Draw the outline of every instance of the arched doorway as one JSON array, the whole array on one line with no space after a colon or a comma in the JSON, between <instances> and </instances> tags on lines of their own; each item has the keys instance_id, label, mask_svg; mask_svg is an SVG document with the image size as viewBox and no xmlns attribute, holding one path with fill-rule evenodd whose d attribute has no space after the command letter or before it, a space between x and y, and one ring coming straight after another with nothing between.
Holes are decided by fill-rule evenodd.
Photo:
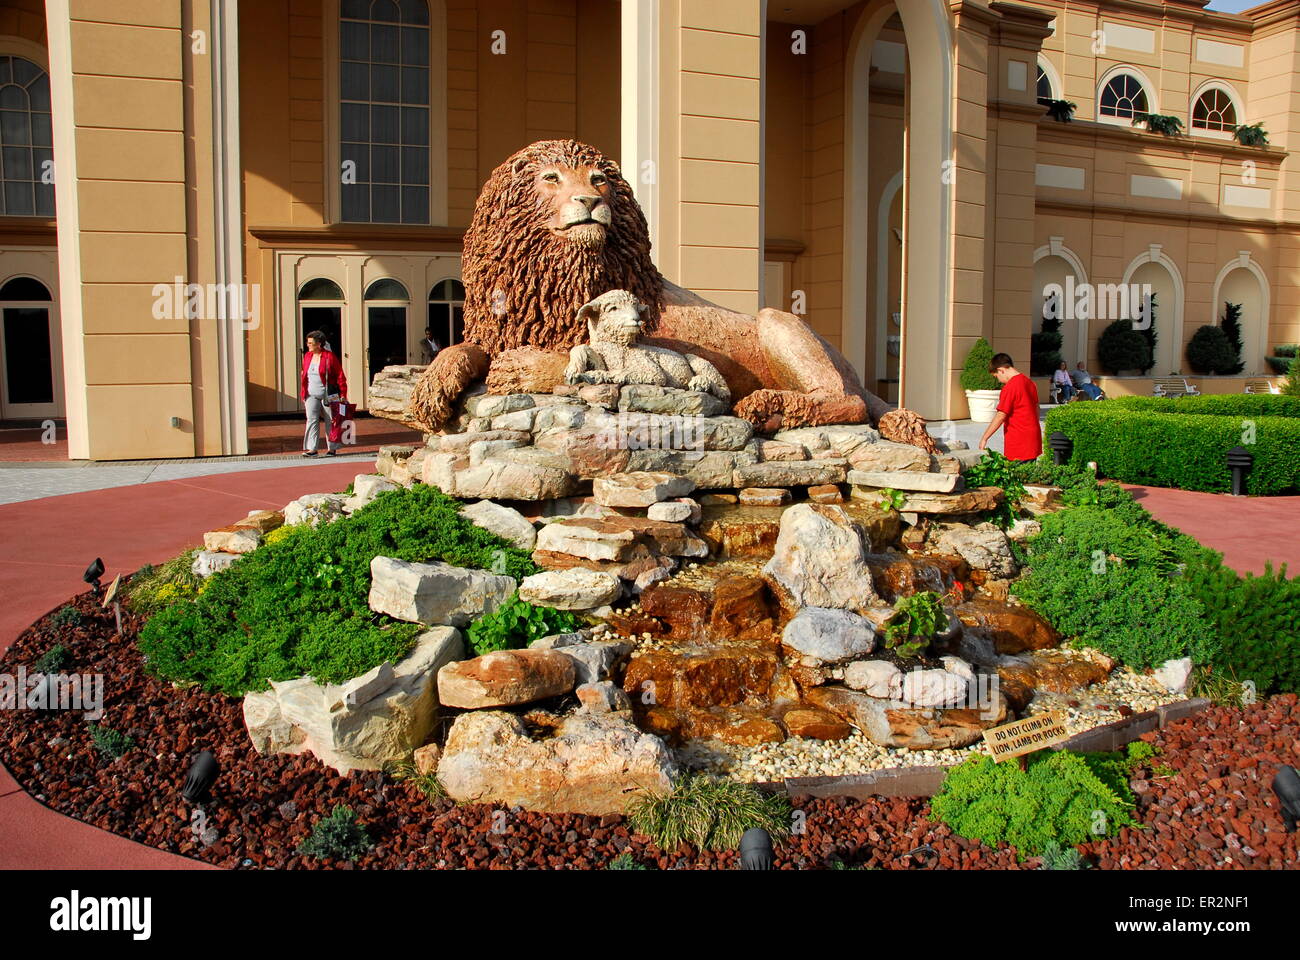
<instances>
[{"instance_id":1,"label":"arched doorway","mask_svg":"<svg viewBox=\"0 0 1300 960\"><path fill-rule=\"evenodd\" d=\"M465 291L461 282L453 277L437 282L429 291L427 309L427 326L440 349L463 341Z\"/></svg>"},{"instance_id":2,"label":"arched doorway","mask_svg":"<svg viewBox=\"0 0 1300 960\"><path fill-rule=\"evenodd\" d=\"M365 292L366 314L366 356L367 384L373 381L375 375L386 366L408 363L408 339L407 320L410 297L406 287L400 282L391 278L381 278L370 283Z\"/></svg>"},{"instance_id":3,"label":"arched doorway","mask_svg":"<svg viewBox=\"0 0 1300 960\"><path fill-rule=\"evenodd\" d=\"M1182 373L1185 342L1183 327L1184 298L1182 278L1173 262L1161 251L1161 245L1155 244L1131 262L1125 273L1123 282L1127 285L1138 285L1140 293L1138 303L1149 293L1155 295L1155 316L1153 322L1156 338L1153 366L1147 374L1154 377L1176 376Z\"/></svg>"},{"instance_id":4,"label":"arched doorway","mask_svg":"<svg viewBox=\"0 0 1300 960\"><path fill-rule=\"evenodd\" d=\"M55 307L48 288L43 282L28 276L16 276L0 285L0 322L3 328L0 338L0 420L39 419L62 416L63 408L60 333Z\"/></svg>"},{"instance_id":5,"label":"arched doorway","mask_svg":"<svg viewBox=\"0 0 1300 960\"><path fill-rule=\"evenodd\" d=\"M929 417L948 416L950 397L950 179L930 176L951 163L953 58L948 7L937 0L919 0L913 3L868 2L862 12L850 38L846 69L845 183L842 336L845 355L868 385L873 382L881 349L868 356L868 317L877 317L872 332L878 335L879 305L871 290L878 268L872 261L872 224L880 197L873 198L874 166L891 162L883 183L898 171L898 158L889 156L889 144L874 143L872 136L872 76L881 73L877 43L893 21L901 25L907 66L902 88L904 126L901 234L901 292L899 314L901 347L899 401Z\"/></svg>"},{"instance_id":6,"label":"arched doorway","mask_svg":"<svg viewBox=\"0 0 1300 960\"><path fill-rule=\"evenodd\" d=\"M1268 335L1270 317L1269 288L1264 272L1247 251L1242 251L1238 258L1225 265L1216 279L1212 322L1221 325L1226 303L1238 304L1241 308L1239 321L1241 330L1243 375L1272 374L1271 370L1265 368L1265 357L1269 351Z\"/></svg>"},{"instance_id":7,"label":"arched doorway","mask_svg":"<svg viewBox=\"0 0 1300 960\"><path fill-rule=\"evenodd\" d=\"M330 349L337 355L343 357L342 318L346 303L344 293L337 283L327 278L318 278L306 281L299 290L297 298L299 319L297 345L299 359L296 369L301 367L302 355L305 351L305 335L314 330L319 330L324 334Z\"/></svg>"},{"instance_id":8,"label":"arched doorway","mask_svg":"<svg viewBox=\"0 0 1300 960\"><path fill-rule=\"evenodd\" d=\"M1028 307L1033 325L1033 333L1041 332L1044 318L1044 303L1049 291L1061 290L1060 331L1062 338L1061 357L1072 369L1079 360L1088 363L1089 331L1089 319L1079 317L1066 301L1071 290L1080 290L1088 281L1087 273L1078 257L1060 242L1062 238L1053 238L1050 243L1037 249L1034 254L1034 282ZM1103 327L1106 321L1099 321Z\"/></svg>"}]
</instances>

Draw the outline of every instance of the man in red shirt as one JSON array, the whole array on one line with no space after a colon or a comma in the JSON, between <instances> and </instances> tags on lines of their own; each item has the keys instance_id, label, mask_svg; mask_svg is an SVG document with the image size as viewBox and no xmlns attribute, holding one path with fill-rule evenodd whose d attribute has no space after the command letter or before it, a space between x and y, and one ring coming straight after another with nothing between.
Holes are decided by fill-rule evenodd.
<instances>
[{"instance_id":1,"label":"man in red shirt","mask_svg":"<svg viewBox=\"0 0 1300 960\"><path fill-rule=\"evenodd\" d=\"M990 370L1002 385L997 412L978 445L980 450L986 449L990 438L1005 425L1004 440L1004 452L1007 459L1021 461L1038 459L1042 452L1042 434L1039 419L1039 399L1036 387L1032 380L1017 370L1008 354L999 352L991 361Z\"/></svg>"}]
</instances>

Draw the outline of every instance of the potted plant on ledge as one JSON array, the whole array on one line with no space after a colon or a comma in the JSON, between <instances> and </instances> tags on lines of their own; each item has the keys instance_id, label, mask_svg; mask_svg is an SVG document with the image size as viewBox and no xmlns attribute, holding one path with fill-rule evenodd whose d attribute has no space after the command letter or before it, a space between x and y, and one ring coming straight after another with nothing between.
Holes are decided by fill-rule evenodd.
<instances>
[{"instance_id":1,"label":"potted plant on ledge","mask_svg":"<svg viewBox=\"0 0 1300 960\"><path fill-rule=\"evenodd\" d=\"M981 337L971 349L966 359L960 378L968 403L970 418L973 422L986 423L991 422L995 414L1000 392L1000 384L988 369L994 354L992 348L985 338Z\"/></svg>"}]
</instances>

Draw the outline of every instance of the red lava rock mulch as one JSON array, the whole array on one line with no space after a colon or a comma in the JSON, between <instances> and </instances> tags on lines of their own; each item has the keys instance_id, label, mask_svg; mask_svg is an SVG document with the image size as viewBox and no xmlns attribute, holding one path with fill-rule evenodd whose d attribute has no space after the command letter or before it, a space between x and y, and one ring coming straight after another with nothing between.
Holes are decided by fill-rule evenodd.
<instances>
[{"instance_id":1,"label":"red lava rock mulch","mask_svg":"<svg viewBox=\"0 0 1300 960\"><path fill-rule=\"evenodd\" d=\"M117 760L99 754L91 740L88 720L79 712L41 714L28 710L0 711L0 755L24 790L61 813L154 847L231 868L345 868L593 869L627 851L637 862L662 869L734 869L735 851L660 850L618 816L546 815L514 809L494 818L494 807L427 800L414 786L375 772L341 776L308 755L261 757L253 750L245 733L239 700L190 689L180 690L146 675L134 638L141 621L124 611L124 637L117 635L112 614L85 593L71 602L86 618L82 627L54 627L47 616L22 633L0 664L12 676L60 642L72 656L65 672L104 674L105 713L98 723L131 736L135 746ZM1118 837L1080 846L1088 861L1105 868L1210 867L1278 868L1295 864L1296 834L1285 834L1270 786L1275 763L1296 763L1300 747L1300 710L1293 694L1242 710L1216 708L1147 736L1165 751L1156 759L1176 769L1177 776L1159 778L1144 770L1138 776L1140 830L1125 829ZM777 846L778 869L818 869L838 863L888 869L1036 867L1036 858L1018 864L1014 851L956 837L945 826L928 821L928 803L921 799L807 799L797 805L806 815L806 830ZM316 821L340 803L349 804L376 845L356 863L317 861L294 852ZM205 747L217 754L222 775L200 815L178 793L192 756Z\"/></svg>"}]
</instances>

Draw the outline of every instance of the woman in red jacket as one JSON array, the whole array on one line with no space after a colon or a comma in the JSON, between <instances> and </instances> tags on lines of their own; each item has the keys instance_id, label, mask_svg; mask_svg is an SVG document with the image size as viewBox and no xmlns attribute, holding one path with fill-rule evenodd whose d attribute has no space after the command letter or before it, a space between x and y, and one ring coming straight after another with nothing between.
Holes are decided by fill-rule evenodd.
<instances>
[{"instance_id":1,"label":"woman in red jacket","mask_svg":"<svg viewBox=\"0 0 1300 960\"><path fill-rule=\"evenodd\" d=\"M319 440L319 427L322 420L326 422L328 431L330 416L329 404L334 400L346 398L347 382L340 362L336 354L325 349L325 334L317 329L306 336L307 352L304 358L301 376L301 396L305 403L306 417L306 427L303 457L316 457ZM334 456L341 444L328 440L327 432L327 456Z\"/></svg>"}]
</instances>

